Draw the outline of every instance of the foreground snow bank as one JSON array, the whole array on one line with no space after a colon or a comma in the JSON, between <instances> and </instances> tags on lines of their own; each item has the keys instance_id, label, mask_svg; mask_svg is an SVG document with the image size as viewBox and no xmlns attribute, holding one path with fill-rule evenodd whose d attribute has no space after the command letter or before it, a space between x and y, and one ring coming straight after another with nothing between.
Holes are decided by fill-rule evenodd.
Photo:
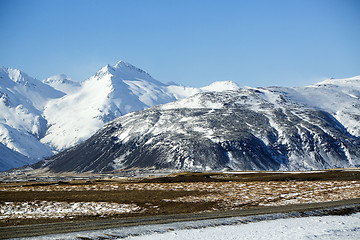
<instances>
[{"instance_id":1,"label":"foreground snow bank","mask_svg":"<svg viewBox=\"0 0 360 240\"><path fill-rule=\"evenodd\" d=\"M154 240L191 239L204 240L243 239L264 239L268 240L289 239L360 239L360 213L347 216L314 216L301 218L299 213L294 212L292 213L260 215L262 216L237 217L221 219L216 219L174 223L128 227L91 231L52 235L30 238L26 238L39 240L44 239L102 239ZM322 213L314 211L305 213L310 215Z\"/></svg>"},{"instance_id":2,"label":"foreground snow bank","mask_svg":"<svg viewBox=\"0 0 360 240\"><path fill-rule=\"evenodd\" d=\"M140 240L150 240L193 239L215 240L232 239L267 239L265 240L289 239L360 239L360 213L349 216L334 216L316 217L298 218L282 219L245 224L226 226L222 226L194 229L186 229L148 235L144 235L133 237L128 237L125 239Z\"/></svg>"}]
</instances>

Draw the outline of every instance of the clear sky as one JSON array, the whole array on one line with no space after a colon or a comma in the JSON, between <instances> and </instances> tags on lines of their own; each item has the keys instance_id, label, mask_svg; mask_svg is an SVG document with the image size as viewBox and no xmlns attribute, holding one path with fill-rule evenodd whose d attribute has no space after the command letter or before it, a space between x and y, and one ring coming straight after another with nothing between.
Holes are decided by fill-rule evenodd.
<instances>
[{"instance_id":1,"label":"clear sky","mask_svg":"<svg viewBox=\"0 0 360 240\"><path fill-rule=\"evenodd\" d=\"M114 64L120 60L124 60L148 72L155 78L163 82L174 81L181 84L198 87L207 85L214 81L231 80L242 86L301 86L314 83L328 77L342 78L360 75L360 0L233 0L204 1L188 0L21 0L0 0L0 65L22 70L31 76L41 79L54 75L64 73L78 81L85 80L106 64Z\"/></svg>"}]
</instances>

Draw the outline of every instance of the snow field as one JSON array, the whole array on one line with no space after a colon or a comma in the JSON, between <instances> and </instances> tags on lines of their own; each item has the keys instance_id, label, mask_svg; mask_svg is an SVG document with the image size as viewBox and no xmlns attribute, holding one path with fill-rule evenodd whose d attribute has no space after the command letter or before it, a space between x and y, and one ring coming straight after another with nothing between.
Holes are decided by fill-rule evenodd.
<instances>
[{"instance_id":1,"label":"snow field","mask_svg":"<svg viewBox=\"0 0 360 240\"><path fill-rule=\"evenodd\" d=\"M296 218L280 219L268 221L263 221L254 223L212 227L195 229L184 229L172 231L170 230L164 233L155 233L137 236L126 237L125 239L138 240L150 240L154 239L158 240L187 239L221 240L225 239L229 240L246 239L264 239L268 240L289 239L360 239L360 213L349 216L334 216L316 217Z\"/></svg>"}]
</instances>

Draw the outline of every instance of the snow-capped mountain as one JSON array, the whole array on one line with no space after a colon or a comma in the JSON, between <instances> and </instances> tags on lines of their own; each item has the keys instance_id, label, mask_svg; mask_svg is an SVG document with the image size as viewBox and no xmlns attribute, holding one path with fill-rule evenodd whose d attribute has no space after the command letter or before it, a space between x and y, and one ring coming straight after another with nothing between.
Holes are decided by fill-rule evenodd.
<instances>
[{"instance_id":1,"label":"snow-capped mountain","mask_svg":"<svg viewBox=\"0 0 360 240\"><path fill-rule=\"evenodd\" d=\"M0 171L10 167L14 167L28 163L33 163L45 157L51 156L53 153L49 147L41 143L40 140L45 134L47 129L47 121L42 115L43 108L50 99L56 99L64 96L64 93L58 91L36 79L30 77L21 71L13 69L1 67L0 70L0 146Z\"/></svg>"},{"instance_id":2,"label":"snow-capped mountain","mask_svg":"<svg viewBox=\"0 0 360 240\"><path fill-rule=\"evenodd\" d=\"M118 117L127 113L142 110L157 105L167 103L205 91L210 91L214 88L223 90L236 88L236 84L229 82L219 82L217 87L210 86L200 89L175 85L166 85L154 79L146 72L124 61L121 61L113 66L107 65L101 69L93 76L81 83L81 86L79 90L60 99L50 101L45 108L44 115L50 126L45 137L40 142L50 145L54 149L58 151L63 150L87 139L106 123Z\"/></svg>"},{"instance_id":3,"label":"snow-capped mountain","mask_svg":"<svg viewBox=\"0 0 360 240\"><path fill-rule=\"evenodd\" d=\"M4 67L0 68L0 170L33 163L66 149L71 148L49 159L38 163L36 167L47 167L55 171L105 171L124 168L139 167L149 167L188 170L257 169L278 169L295 170L359 166L360 110L360 76L346 79L330 79L311 86L292 88L273 87L265 88L240 88L231 81L217 82L202 88L185 87L173 83L165 84L154 79L146 72L121 60L113 66L107 65L101 69L93 76L82 82L73 81L65 75L54 76L42 81L30 77L21 71Z\"/></svg>"},{"instance_id":4,"label":"snow-capped mountain","mask_svg":"<svg viewBox=\"0 0 360 240\"><path fill-rule=\"evenodd\" d=\"M63 150L87 139L106 123L126 113L145 109L155 105L166 103L190 96L197 93L212 90L210 86L202 89L174 85L164 84L154 79L146 72L124 61L120 61L113 66L107 65L101 69L93 76L82 82L75 82L65 75L57 75L42 81L32 78L18 70L2 67L0 71L0 143L11 150L6 153L8 157L0 162L1 166L17 167L24 163L32 163L49 156L58 151ZM233 82L218 82L216 88L218 90L233 89L237 87ZM5 155L5 150L0 150L0 154ZM0 169L5 171L8 167Z\"/></svg>"},{"instance_id":5,"label":"snow-capped mountain","mask_svg":"<svg viewBox=\"0 0 360 240\"><path fill-rule=\"evenodd\" d=\"M360 139L358 133L360 116L359 112L360 100L358 96L360 76L348 79L326 81L312 86L300 88L246 88L230 91L200 93L185 99L154 107L144 111L134 112L118 118L108 124L86 141L35 165L36 168L48 168L53 171L102 172L130 168L138 168L173 169L189 171L201 171L230 169L235 170L305 170L344 167L360 167Z\"/></svg>"}]
</instances>

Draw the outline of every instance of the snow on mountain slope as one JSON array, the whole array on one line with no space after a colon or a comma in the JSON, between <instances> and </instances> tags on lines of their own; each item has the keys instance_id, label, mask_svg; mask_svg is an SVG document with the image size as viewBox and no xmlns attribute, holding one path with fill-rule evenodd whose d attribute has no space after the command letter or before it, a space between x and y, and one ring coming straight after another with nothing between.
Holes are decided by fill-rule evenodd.
<instances>
[{"instance_id":1,"label":"snow on mountain slope","mask_svg":"<svg viewBox=\"0 0 360 240\"><path fill-rule=\"evenodd\" d=\"M51 86L55 89L67 94L75 92L79 89L80 85L81 86L79 82L72 81L69 77L64 74L59 74L61 75L56 75L48 78L42 81L44 83Z\"/></svg>"},{"instance_id":2,"label":"snow on mountain slope","mask_svg":"<svg viewBox=\"0 0 360 240\"><path fill-rule=\"evenodd\" d=\"M44 111L44 115L48 121L50 126L46 135L42 140L43 143L48 144L56 150L62 150L72 146L88 138L106 123L118 117L127 113L142 110L153 106L170 102L204 91L211 91L205 88L205 90L175 85L171 86L162 83L154 79L146 72L123 61L121 61L113 66L107 65L100 70L92 77L83 82L79 90L64 97L49 102ZM237 84L226 81L222 86L221 82L216 83L222 89L233 89Z\"/></svg>"},{"instance_id":3,"label":"snow on mountain slope","mask_svg":"<svg viewBox=\"0 0 360 240\"><path fill-rule=\"evenodd\" d=\"M0 67L0 142L2 145L1 153L2 157L2 161L5 161L5 155L8 158L7 162L2 162L1 166L19 166L25 163L32 163L36 160L40 160L53 154L49 147L43 144L39 141L45 134L47 127L47 121L42 115L43 108L49 99L62 97L64 93L58 91L36 79L30 77L21 71L8 68ZM10 150L3 150L6 146Z\"/></svg>"},{"instance_id":4,"label":"snow on mountain slope","mask_svg":"<svg viewBox=\"0 0 360 240\"><path fill-rule=\"evenodd\" d=\"M12 150L6 146L4 144L0 143L0 171L4 171L13 168L29 164L35 163L36 161L25 156L16 151Z\"/></svg>"},{"instance_id":5,"label":"snow on mountain slope","mask_svg":"<svg viewBox=\"0 0 360 240\"><path fill-rule=\"evenodd\" d=\"M239 86L235 83L231 81L218 81L209 85L209 86L203 87L200 89L204 92L209 91L222 91L235 90L239 89Z\"/></svg>"},{"instance_id":6,"label":"snow on mountain slope","mask_svg":"<svg viewBox=\"0 0 360 240\"><path fill-rule=\"evenodd\" d=\"M328 112L334 116L341 124L343 124L350 133L359 137L360 133L360 76L344 79L330 79L311 86L294 88L292 89L285 89L289 97L294 101L318 108Z\"/></svg>"},{"instance_id":7,"label":"snow on mountain slope","mask_svg":"<svg viewBox=\"0 0 360 240\"><path fill-rule=\"evenodd\" d=\"M41 141L47 144L58 150L62 150L71 146L88 138L106 123L124 114L135 111L144 109L153 105L172 101L176 100L162 91L161 87L163 84L153 79L145 72L125 62L120 62L113 66L107 65L100 70L93 76L88 79L81 84L81 88L76 92L59 99L49 102L45 109L44 114L50 125L47 134Z\"/></svg>"},{"instance_id":8,"label":"snow on mountain slope","mask_svg":"<svg viewBox=\"0 0 360 240\"><path fill-rule=\"evenodd\" d=\"M26 74L18 70L9 68L1 67L0 70L1 92L9 94L10 91L13 95L18 97L18 99L11 99L14 101L13 104L22 104L25 106L26 103L29 103L37 109L41 111L49 99L56 98L60 98L66 94L56 90L49 85L45 84L38 80L30 77Z\"/></svg>"},{"instance_id":9,"label":"snow on mountain slope","mask_svg":"<svg viewBox=\"0 0 360 240\"><path fill-rule=\"evenodd\" d=\"M189 87L178 85L169 85L165 87L167 91L173 95L176 100L177 100L189 97L202 92L201 88L197 88Z\"/></svg>"},{"instance_id":10,"label":"snow on mountain slope","mask_svg":"<svg viewBox=\"0 0 360 240\"><path fill-rule=\"evenodd\" d=\"M177 100L186 98L202 92L217 91L226 91L239 89L239 86L235 83L231 81L218 81L206 86L201 88L197 88L181 86L174 84L166 86L167 91L173 95Z\"/></svg>"}]
</instances>

